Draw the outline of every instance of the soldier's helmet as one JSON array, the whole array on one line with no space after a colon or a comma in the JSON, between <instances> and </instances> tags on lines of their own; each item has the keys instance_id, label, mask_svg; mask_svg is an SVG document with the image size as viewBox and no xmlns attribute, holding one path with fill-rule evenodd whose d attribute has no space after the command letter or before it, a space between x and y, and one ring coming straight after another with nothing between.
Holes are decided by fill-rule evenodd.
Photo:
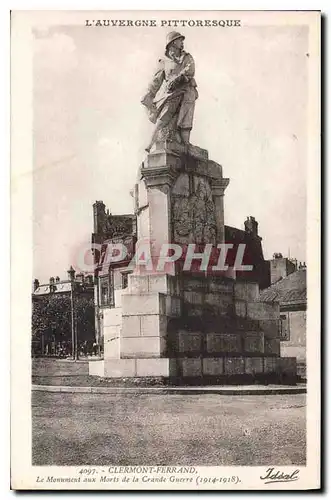
<instances>
[{"instance_id":1,"label":"soldier's helmet","mask_svg":"<svg viewBox=\"0 0 331 500\"><path fill-rule=\"evenodd\" d=\"M166 38L166 53L167 55L169 45L175 40L180 38L185 39L185 35L184 37L181 33L175 31L168 33L168 34Z\"/></svg>"}]
</instances>

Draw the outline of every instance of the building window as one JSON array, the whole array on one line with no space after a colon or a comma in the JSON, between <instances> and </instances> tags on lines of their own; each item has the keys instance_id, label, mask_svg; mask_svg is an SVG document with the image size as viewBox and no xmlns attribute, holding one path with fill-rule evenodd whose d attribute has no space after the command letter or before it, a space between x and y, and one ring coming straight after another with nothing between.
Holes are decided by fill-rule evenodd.
<instances>
[{"instance_id":1,"label":"building window","mask_svg":"<svg viewBox=\"0 0 331 500\"><path fill-rule=\"evenodd\" d=\"M280 317L281 322L280 327L281 325L280 332L280 340L283 341L288 341L290 340L290 336L289 319L288 314L281 314Z\"/></svg>"},{"instance_id":2,"label":"building window","mask_svg":"<svg viewBox=\"0 0 331 500\"><path fill-rule=\"evenodd\" d=\"M108 277L104 277L100 278L100 302L101 306L107 306L109 302L109 281Z\"/></svg>"},{"instance_id":3,"label":"building window","mask_svg":"<svg viewBox=\"0 0 331 500\"><path fill-rule=\"evenodd\" d=\"M124 289L128 287L128 275L131 274L131 271L121 272L122 278L122 289Z\"/></svg>"},{"instance_id":4,"label":"building window","mask_svg":"<svg viewBox=\"0 0 331 500\"><path fill-rule=\"evenodd\" d=\"M100 305L105 307L109 307L114 306L114 296L113 275L111 270L108 276L106 276L100 277Z\"/></svg>"}]
</instances>

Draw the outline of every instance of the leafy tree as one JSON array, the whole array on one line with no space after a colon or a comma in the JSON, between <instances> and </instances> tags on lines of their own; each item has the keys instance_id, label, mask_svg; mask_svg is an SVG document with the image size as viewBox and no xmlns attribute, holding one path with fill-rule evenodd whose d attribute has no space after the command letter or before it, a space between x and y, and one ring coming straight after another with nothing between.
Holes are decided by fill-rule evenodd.
<instances>
[{"instance_id":1,"label":"leafy tree","mask_svg":"<svg viewBox=\"0 0 331 500\"><path fill-rule=\"evenodd\" d=\"M82 295L76 301L76 316L77 320L78 342L81 343L85 341L95 341L95 317L94 298Z\"/></svg>"},{"instance_id":2,"label":"leafy tree","mask_svg":"<svg viewBox=\"0 0 331 500\"><path fill-rule=\"evenodd\" d=\"M33 300L32 309L32 340L35 345L41 345L41 338L44 334L44 338L45 344L53 339L57 342L71 342L71 300L69 295L51 294ZM76 294L74 298L75 304L75 312L78 337L78 344L88 341L93 342L95 338L94 309L94 302L93 298L82 294Z\"/></svg>"}]
</instances>

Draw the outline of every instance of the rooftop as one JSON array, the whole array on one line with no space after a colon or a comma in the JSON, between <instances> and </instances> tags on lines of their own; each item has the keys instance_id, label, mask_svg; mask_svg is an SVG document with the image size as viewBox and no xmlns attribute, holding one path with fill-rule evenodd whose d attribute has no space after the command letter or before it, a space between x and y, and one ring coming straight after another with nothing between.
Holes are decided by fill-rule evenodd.
<instances>
[{"instance_id":1,"label":"rooftop","mask_svg":"<svg viewBox=\"0 0 331 500\"><path fill-rule=\"evenodd\" d=\"M66 292L70 292L71 288L71 283L72 282L68 281L67 282L63 282L54 284L54 291L55 293ZM50 284L43 284L38 287L33 293L34 295L38 295L49 294L50 292Z\"/></svg>"}]
</instances>

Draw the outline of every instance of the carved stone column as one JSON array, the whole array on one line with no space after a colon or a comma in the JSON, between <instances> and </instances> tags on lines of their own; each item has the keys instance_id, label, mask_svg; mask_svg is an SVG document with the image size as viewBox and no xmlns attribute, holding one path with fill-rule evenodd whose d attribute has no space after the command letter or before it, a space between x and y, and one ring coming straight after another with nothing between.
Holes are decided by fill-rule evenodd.
<instances>
[{"instance_id":1,"label":"carved stone column","mask_svg":"<svg viewBox=\"0 0 331 500\"><path fill-rule=\"evenodd\" d=\"M224 230L224 194L225 190L229 183L229 178L222 178L220 179L214 179L211 184L214 204L215 204L215 211L217 230L217 243L220 244L224 243L224 237L225 239Z\"/></svg>"},{"instance_id":2,"label":"carved stone column","mask_svg":"<svg viewBox=\"0 0 331 500\"><path fill-rule=\"evenodd\" d=\"M148 167L142 169L142 175L147 191L147 202L149 210L149 236L152 248L152 256L157 258L160 247L163 243L171 243L171 188L176 177L176 173L173 168L165 165L164 167L156 167L158 168ZM138 232L138 241L140 236Z\"/></svg>"}]
</instances>

